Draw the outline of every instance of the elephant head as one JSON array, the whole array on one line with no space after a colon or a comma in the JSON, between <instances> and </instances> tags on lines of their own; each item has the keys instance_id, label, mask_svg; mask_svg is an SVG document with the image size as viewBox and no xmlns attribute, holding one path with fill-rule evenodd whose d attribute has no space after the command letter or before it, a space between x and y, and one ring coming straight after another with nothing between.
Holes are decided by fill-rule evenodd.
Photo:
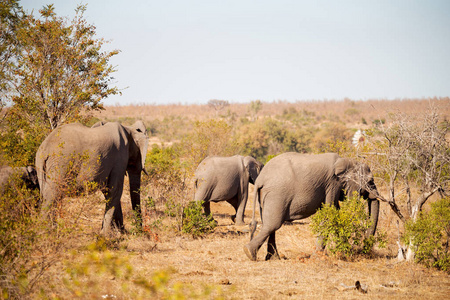
<instances>
[{"instance_id":1,"label":"elephant head","mask_svg":"<svg viewBox=\"0 0 450 300\"><path fill-rule=\"evenodd\" d=\"M130 145L129 152L130 150L129 157L127 168L127 173L129 177L130 193L132 205L133 210L137 213L138 216L141 216L140 199L141 172L144 172L147 176L148 174L145 168L145 164L146 156L148 148L148 136L146 128L142 121L136 121L133 125L129 126L124 126L132 137L129 140Z\"/></svg>"},{"instance_id":2,"label":"elephant head","mask_svg":"<svg viewBox=\"0 0 450 300\"><path fill-rule=\"evenodd\" d=\"M132 137L131 142L135 144L130 146L130 156L127 170L134 170L138 172L142 171L148 175L148 174L145 168L145 161L148 148L148 134L145 126L143 122L139 120L134 123L133 125L129 126L125 126L128 130Z\"/></svg>"},{"instance_id":3,"label":"elephant head","mask_svg":"<svg viewBox=\"0 0 450 300\"><path fill-rule=\"evenodd\" d=\"M244 165L246 168L248 172L249 176L249 182L252 184L254 184L256 180L264 165L252 157L250 156L246 156L243 160Z\"/></svg>"},{"instance_id":4,"label":"elephant head","mask_svg":"<svg viewBox=\"0 0 450 300\"><path fill-rule=\"evenodd\" d=\"M23 169L25 169L24 172L23 177L22 177L28 187L34 189L39 188L37 173L35 168L31 166L28 166Z\"/></svg>"},{"instance_id":5,"label":"elephant head","mask_svg":"<svg viewBox=\"0 0 450 300\"><path fill-rule=\"evenodd\" d=\"M131 137L130 141L131 145L130 150L130 157L128 166L127 170L133 170L137 172L143 171L147 176L148 174L145 168L145 160L148 147L148 133L146 128L144 124L141 120L137 120L133 125L129 126L124 126L127 130ZM90 127L94 128L103 126L108 122L99 121Z\"/></svg>"},{"instance_id":6,"label":"elephant head","mask_svg":"<svg viewBox=\"0 0 450 300\"><path fill-rule=\"evenodd\" d=\"M39 186L36 169L32 166L22 167L14 167L7 166L3 167L0 167L0 192L3 192L4 188L8 185L8 181L16 177L20 180L24 182L27 188L32 190L40 188Z\"/></svg>"},{"instance_id":7,"label":"elephant head","mask_svg":"<svg viewBox=\"0 0 450 300\"><path fill-rule=\"evenodd\" d=\"M368 210L372 221L372 225L367 234L373 235L375 233L377 225L379 212L379 207L378 192L374 180L373 175L368 165L361 163L357 163L345 158L339 158L334 165L335 170L335 174L339 179L342 185L341 189L347 196L351 196L355 192L368 201ZM343 200L343 193L339 200Z\"/></svg>"}]
</instances>

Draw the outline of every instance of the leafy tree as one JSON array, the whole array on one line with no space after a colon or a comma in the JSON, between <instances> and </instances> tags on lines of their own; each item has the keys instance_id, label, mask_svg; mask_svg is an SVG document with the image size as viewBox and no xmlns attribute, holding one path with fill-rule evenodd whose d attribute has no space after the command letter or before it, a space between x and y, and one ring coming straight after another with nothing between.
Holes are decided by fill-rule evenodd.
<instances>
[{"instance_id":1,"label":"leafy tree","mask_svg":"<svg viewBox=\"0 0 450 300\"><path fill-rule=\"evenodd\" d=\"M14 72L8 79L10 90L2 89L2 93L7 93L10 104L2 125L4 129L1 138L1 143L4 149L8 149L6 155L12 161L19 164L18 157L22 158L22 163L32 161L37 148L44 137L53 129L63 124L76 121L83 122L87 111L103 109L101 101L109 95L119 93L118 88L109 86L112 79L111 73L115 71L109 63L110 58L118 53L118 51L102 52L101 48L105 43L104 39L95 39L95 27L87 23L83 16L86 6L77 6L75 17L70 22L65 18L55 15L53 4L40 9L41 18L36 18L31 15L26 16L16 32L17 42L21 47L12 60Z\"/></svg>"},{"instance_id":2,"label":"leafy tree","mask_svg":"<svg viewBox=\"0 0 450 300\"><path fill-rule=\"evenodd\" d=\"M9 84L14 68L14 59L15 55L19 49L17 38L17 31L20 26L24 18L24 14L18 3L18 0L5 0L0 2L0 70L0 112L5 106L7 101L6 100L7 95L10 88Z\"/></svg>"},{"instance_id":3,"label":"leafy tree","mask_svg":"<svg viewBox=\"0 0 450 300\"><path fill-rule=\"evenodd\" d=\"M236 154L237 147L232 134L232 127L224 121L211 119L206 121L195 121L193 133L185 138L183 143L187 153L188 159L192 172L205 157L214 155L223 156L228 156Z\"/></svg>"}]
</instances>

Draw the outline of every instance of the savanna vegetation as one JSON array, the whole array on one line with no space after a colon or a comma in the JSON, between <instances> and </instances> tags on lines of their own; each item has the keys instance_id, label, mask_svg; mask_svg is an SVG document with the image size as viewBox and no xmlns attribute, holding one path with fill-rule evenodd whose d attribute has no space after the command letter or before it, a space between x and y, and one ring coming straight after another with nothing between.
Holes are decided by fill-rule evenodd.
<instances>
[{"instance_id":1,"label":"savanna vegetation","mask_svg":"<svg viewBox=\"0 0 450 300\"><path fill-rule=\"evenodd\" d=\"M142 175L141 198L142 216L136 216L131 209L129 191L121 196L127 233L99 236L105 204L101 193L91 193L89 183L84 191L67 189L65 199L55 206L53 222L39 217L39 191L27 189L18 178L13 178L0 199L0 298L102 299L211 299L358 298L362 296L373 298L447 298L450 291L450 257L448 246L450 234L450 195L449 98L401 99L287 101L235 103L214 99L203 105L153 105L147 104L103 106L101 100L119 91L110 84L114 70L108 60L119 51L102 52L103 40L95 38L95 28L83 19L84 6L79 7L73 21L57 16L51 5L42 9L38 18L23 12L17 0L1 2L0 85L1 89L0 134L0 165L20 166L34 164L36 149L53 128L76 121L89 126L98 121L118 121L128 125L139 119L144 121L151 136L146 162L147 175ZM286 151L317 153L332 151L368 163L373 171L382 202L378 226L379 235L370 240L363 233L369 226L363 204L357 198L343 202L341 211L326 208L312 218L285 224L277 233L282 260L262 262L263 252L256 263L248 260L241 249L248 240L247 228L235 226L229 217L234 211L227 203L211 204L217 223L202 215L199 203L193 203L193 173L199 162L208 155L251 155L263 163ZM315 233L326 236L326 255L315 251ZM249 221L252 196L245 215ZM362 133L354 138L359 129Z\"/></svg>"}]
</instances>

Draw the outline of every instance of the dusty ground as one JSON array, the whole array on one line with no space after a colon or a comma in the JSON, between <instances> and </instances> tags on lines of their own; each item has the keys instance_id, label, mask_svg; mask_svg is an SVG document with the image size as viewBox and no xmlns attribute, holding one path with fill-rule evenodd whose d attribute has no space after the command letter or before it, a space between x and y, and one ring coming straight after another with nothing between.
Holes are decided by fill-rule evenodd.
<instances>
[{"instance_id":1,"label":"dusty ground","mask_svg":"<svg viewBox=\"0 0 450 300\"><path fill-rule=\"evenodd\" d=\"M346 299L368 298L413 299L448 299L450 292L450 278L446 273L428 269L408 263L398 263L393 254L395 248L379 250L373 259L360 259L354 262L343 261L314 253L314 238L309 228L309 220L296 221L292 224L283 226L277 233L278 248L284 259L276 261L264 261L265 249L261 248L258 254L258 261L252 262L245 255L242 249L244 244L248 241L248 233L241 232L246 228L233 226L229 216L232 210L227 203L212 204L212 210L219 225L213 233L202 239L193 239L186 237L173 237L166 240L163 236L154 251L141 253L134 258L141 271L150 273L155 270L166 268L170 266L174 268L173 280L189 283L195 285L204 282L222 286L223 291L230 291L230 297L234 299L296 299L300 298L329 299L341 298ZM357 280L368 287L367 295L352 289L345 288L354 285ZM246 217L252 214L247 211Z\"/></svg>"},{"instance_id":2,"label":"dusty ground","mask_svg":"<svg viewBox=\"0 0 450 300\"><path fill-rule=\"evenodd\" d=\"M417 299L449 299L450 291L450 275L444 272L426 268L420 265L396 261L396 240L393 214L382 204L379 223L379 228L388 232L389 244L386 249L377 249L372 258L357 259L353 261L345 261L315 253L315 239L311 232L308 219L286 224L277 232L277 243L282 259L274 261L264 261L266 250L264 244L258 254L258 262L250 261L243 252L243 247L248 241L247 227L234 226L229 216L234 212L230 204L222 202L212 203L211 208L218 225L214 232L198 240L186 235L163 230L159 234L159 240L133 236L129 234L123 235L118 250L111 250L117 255L126 256L133 269L133 275L140 275L150 280L155 272L162 270L171 270L169 286L173 287L176 282L201 290L205 284L220 289L227 299ZM96 218L83 218L93 232L85 236L86 242L79 241L69 248L75 251L67 251L61 262L51 266L41 287L43 295L61 299L72 299L74 294L67 291L63 278L68 278L66 270L68 264L79 264L86 253L85 245L95 240L94 232L99 231L104 207L99 204L89 210ZM89 299L99 299L105 295L114 295L115 299L136 299L125 291L121 276L99 275L90 270L90 277L78 277L83 282L79 289L88 289L94 278L97 283ZM357 280L369 289L365 294L351 288ZM130 214L129 200L126 195L122 200L125 216ZM250 197L246 212L246 223L250 222L252 198ZM125 219L126 228L131 228L130 219ZM85 299L86 293L80 298Z\"/></svg>"}]
</instances>

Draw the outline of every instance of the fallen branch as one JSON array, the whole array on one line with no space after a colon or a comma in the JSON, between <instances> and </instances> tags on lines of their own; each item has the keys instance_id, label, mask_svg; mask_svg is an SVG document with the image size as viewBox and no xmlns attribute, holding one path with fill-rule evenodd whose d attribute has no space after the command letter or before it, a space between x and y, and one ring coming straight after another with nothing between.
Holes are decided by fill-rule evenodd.
<instances>
[{"instance_id":1,"label":"fallen branch","mask_svg":"<svg viewBox=\"0 0 450 300\"><path fill-rule=\"evenodd\" d=\"M359 280L355 282L355 285L349 286L346 285L342 283L341 282L340 287L338 287L339 290L344 291L352 290L356 290L360 292L366 294L368 290L368 286L364 284L361 284Z\"/></svg>"}]
</instances>

